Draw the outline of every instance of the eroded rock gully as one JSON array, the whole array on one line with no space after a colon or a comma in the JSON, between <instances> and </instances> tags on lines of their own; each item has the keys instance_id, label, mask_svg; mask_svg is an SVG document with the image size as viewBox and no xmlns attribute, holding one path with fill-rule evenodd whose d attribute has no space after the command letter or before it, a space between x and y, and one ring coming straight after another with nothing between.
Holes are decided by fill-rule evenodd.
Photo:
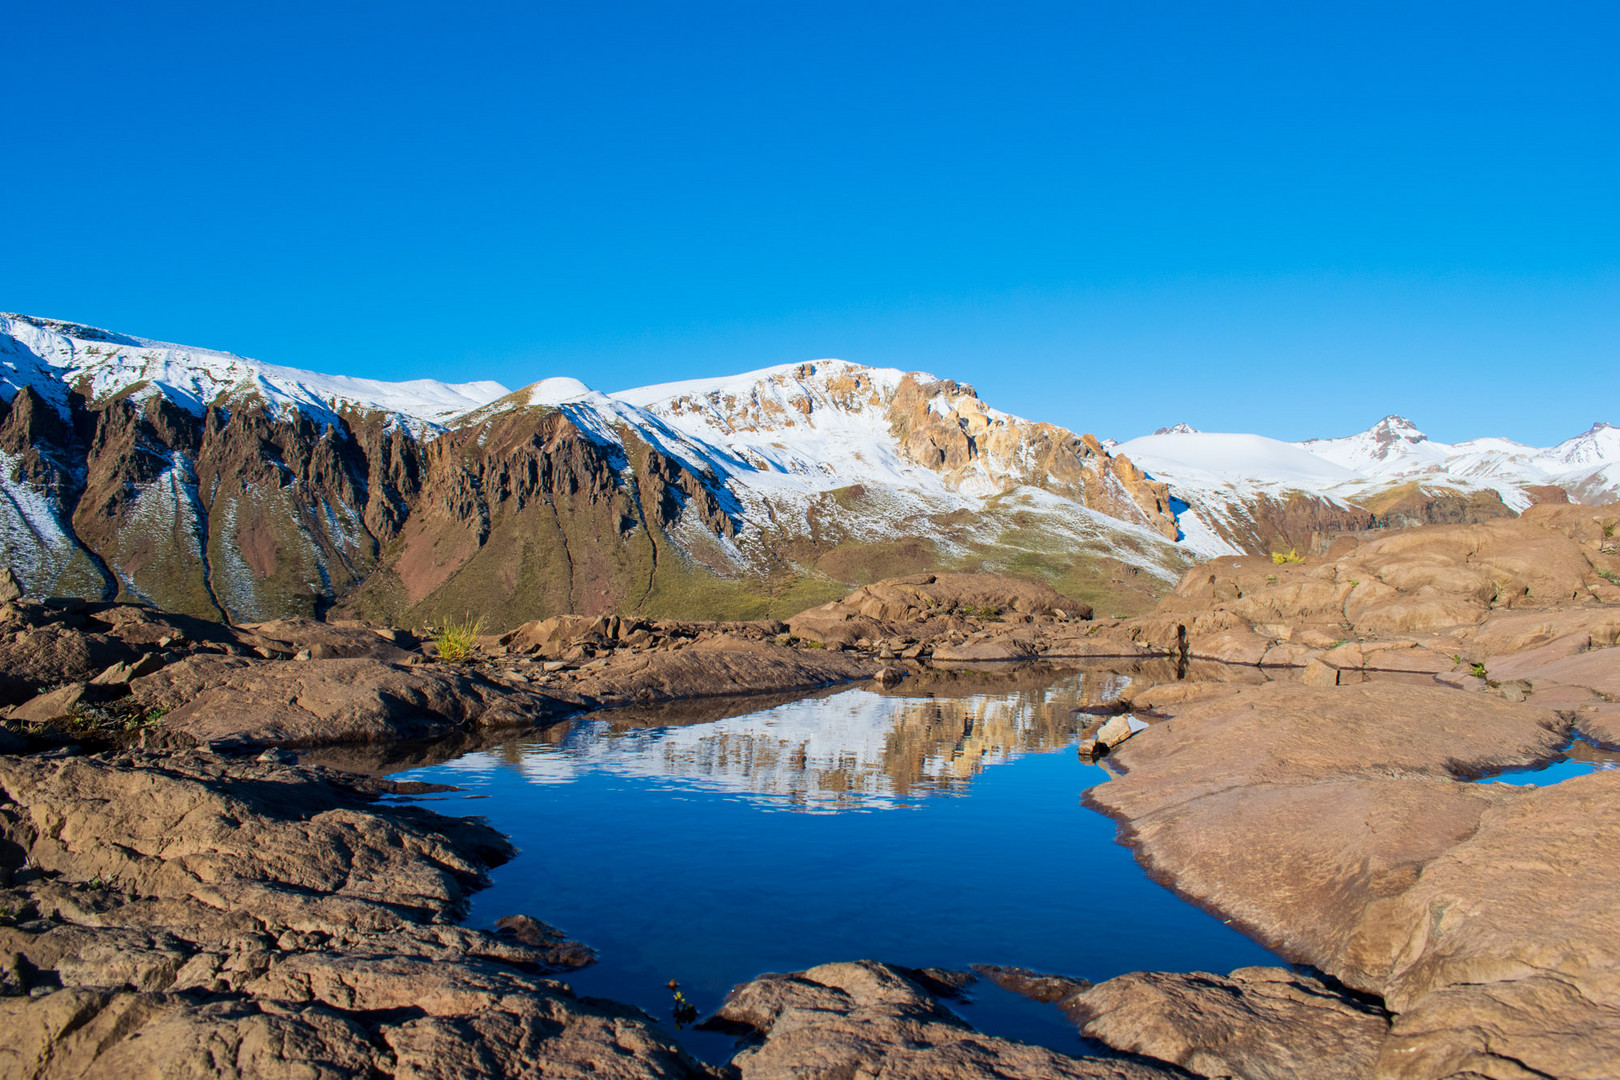
<instances>
[{"instance_id":1,"label":"eroded rock gully","mask_svg":"<svg viewBox=\"0 0 1620 1080\"><path fill-rule=\"evenodd\" d=\"M414 736L484 738L493 726L549 724L585 709L807 688L889 672L917 687L978 661L1124 657L1136 675L1118 705L1151 722L1109 755L1117 778L1090 791L1155 875L1315 972L1260 967L1228 973L1137 973L1102 982L985 971L1063 1009L1109 1057L1073 1057L978 1034L950 1012L951 979L864 960L760 978L737 988L716 1017L744 1043L726 1073L758 1080L780 1077L1606 1077L1620 1058L1620 986L1613 937L1620 872L1620 772L1602 771L1538 789L1469 781L1553 758L1575 738L1620 744L1620 605L1611 508L1539 506L1519 519L1349 538L1300 563L1224 558L1191 572L1152 615L1106 622L1044 586L981 575L926 575L880 582L782 623L704 624L563 615L481 642L473 664L444 664L414 635L386 628L296 620L229 628L129 605L10 603L0 610L0 687L14 707L0 756L2 1075L471 1076L712 1075L636 1009L575 998L546 972L586 953L543 933L492 935L455 926L467 894L511 849L487 828L377 801L387 783L281 762L288 746L389 747ZM107 749L100 757L41 755L70 738ZM271 752L224 758L205 747Z\"/></svg>"}]
</instances>

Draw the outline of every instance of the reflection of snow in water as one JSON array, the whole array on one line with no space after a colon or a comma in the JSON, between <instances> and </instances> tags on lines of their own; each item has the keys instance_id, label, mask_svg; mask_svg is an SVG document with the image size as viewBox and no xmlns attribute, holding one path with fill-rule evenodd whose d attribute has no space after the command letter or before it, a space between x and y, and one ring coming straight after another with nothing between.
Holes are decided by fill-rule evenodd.
<instances>
[{"instance_id":1,"label":"reflection of snow in water","mask_svg":"<svg viewBox=\"0 0 1620 1080\"><path fill-rule=\"evenodd\" d=\"M1074 716L1080 680L1077 676L1042 690L957 698L888 697L857 688L828 697L795 702L741 716L688 726L617 730L607 720L587 719L575 723L558 743L525 742L502 750L474 753L440 767L448 771L479 773L510 766L535 784L565 784L587 773L673 780L682 785L755 798L764 806L816 810L893 807L909 804L918 794L953 790L986 765L1011 759L1027 749L1048 748L1066 741L1079 726ZM1104 697L1118 692L1114 677L1102 676Z\"/></svg>"}]
</instances>

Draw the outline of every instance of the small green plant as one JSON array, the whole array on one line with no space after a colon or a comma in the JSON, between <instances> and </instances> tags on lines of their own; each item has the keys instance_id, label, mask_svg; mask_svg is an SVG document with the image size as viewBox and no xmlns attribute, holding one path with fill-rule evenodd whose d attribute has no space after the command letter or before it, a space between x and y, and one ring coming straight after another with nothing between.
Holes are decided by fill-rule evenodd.
<instances>
[{"instance_id":1,"label":"small green plant","mask_svg":"<svg viewBox=\"0 0 1620 1080\"><path fill-rule=\"evenodd\" d=\"M1278 579L1275 574L1268 574L1266 577L1266 581L1271 584L1274 584Z\"/></svg>"},{"instance_id":2,"label":"small green plant","mask_svg":"<svg viewBox=\"0 0 1620 1080\"><path fill-rule=\"evenodd\" d=\"M805 648L814 649L826 649L825 643L813 640L806 639L800 642Z\"/></svg>"},{"instance_id":3,"label":"small green plant","mask_svg":"<svg viewBox=\"0 0 1620 1080\"><path fill-rule=\"evenodd\" d=\"M1349 583L1353 589L1359 586L1360 582L1358 579L1350 579Z\"/></svg>"},{"instance_id":4,"label":"small green plant","mask_svg":"<svg viewBox=\"0 0 1620 1080\"><path fill-rule=\"evenodd\" d=\"M147 710L143 712L132 714L125 719L123 726L125 731L136 731L148 728L159 723L169 710L160 707Z\"/></svg>"},{"instance_id":5,"label":"small green plant","mask_svg":"<svg viewBox=\"0 0 1620 1080\"><path fill-rule=\"evenodd\" d=\"M1598 576L1613 584L1620 585L1620 573L1605 569L1600 569L1596 571Z\"/></svg>"},{"instance_id":6,"label":"small green plant","mask_svg":"<svg viewBox=\"0 0 1620 1080\"><path fill-rule=\"evenodd\" d=\"M1482 679L1488 678L1485 666L1481 663L1471 663L1470 675Z\"/></svg>"},{"instance_id":7,"label":"small green plant","mask_svg":"<svg viewBox=\"0 0 1620 1080\"><path fill-rule=\"evenodd\" d=\"M452 663L465 663L472 657L478 637L482 634L485 622L481 616L476 621L466 614L461 620L449 619L435 629L433 637L439 659Z\"/></svg>"},{"instance_id":8,"label":"small green plant","mask_svg":"<svg viewBox=\"0 0 1620 1080\"><path fill-rule=\"evenodd\" d=\"M87 883L87 887L92 890L101 891L106 889L106 885L100 875L98 874Z\"/></svg>"},{"instance_id":9,"label":"small green plant","mask_svg":"<svg viewBox=\"0 0 1620 1080\"><path fill-rule=\"evenodd\" d=\"M1617 522L1611 522L1602 523L1602 533L1605 538L1611 538L1615 536L1616 532Z\"/></svg>"},{"instance_id":10,"label":"small green plant","mask_svg":"<svg viewBox=\"0 0 1620 1080\"><path fill-rule=\"evenodd\" d=\"M678 1030L683 1028L695 1022L698 1016L698 1009L688 1001L679 988L678 981L672 978L668 984L673 996L672 1009L673 1019Z\"/></svg>"},{"instance_id":11,"label":"small green plant","mask_svg":"<svg viewBox=\"0 0 1620 1080\"><path fill-rule=\"evenodd\" d=\"M1273 552L1271 556L1273 563L1277 565L1282 565L1290 563L1300 563L1304 561L1304 557L1297 552L1297 549L1291 548L1287 553L1277 552Z\"/></svg>"}]
</instances>

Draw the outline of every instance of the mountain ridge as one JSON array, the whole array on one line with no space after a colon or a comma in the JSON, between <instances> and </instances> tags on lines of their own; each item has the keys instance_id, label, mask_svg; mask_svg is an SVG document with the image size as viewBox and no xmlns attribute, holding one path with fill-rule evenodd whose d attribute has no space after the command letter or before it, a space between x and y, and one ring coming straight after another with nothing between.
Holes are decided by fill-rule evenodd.
<instances>
[{"instance_id":1,"label":"mountain ridge","mask_svg":"<svg viewBox=\"0 0 1620 1080\"><path fill-rule=\"evenodd\" d=\"M29 316L0 315L0 536L7 564L30 592L117 596L238 622L339 610L398 621L440 619L460 606L506 624L559 611L766 614L808 598L818 600L893 568L1009 568L1054 577L1104 574L1172 582L1192 556L1181 548L1167 490L1091 437L999 412L956 381L829 360L605 395L568 376L545 379L513 392L500 384L361 381Z\"/></svg>"},{"instance_id":2,"label":"mountain ridge","mask_svg":"<svg viewBox=\"0 0 1620 1080\"><path fill-rule=\"evenodd\" d=\"M1411 421L1392 415L1357 435L1296 443L1175 426L1119 445L998 410L956 380L829 359L603 393L568 375L545 378L513 391L496 382L388 382L333 375L35 317L0 314L0 550L29 592L125 597L238 621L331 611L417 623L477 610L504 624L563 611L768 616L882 576L937 570L992 570L1044 577L1079 598L1126 606L1148 600L1200 557L1323 543L1341 532L1435 520L1469 520L1511 513L1539 498L1605 499L1620 491L1620 430L1604 423L1548 449L1488 438L1450 445L1432 442Z\"/></svg>"}]
</instances>

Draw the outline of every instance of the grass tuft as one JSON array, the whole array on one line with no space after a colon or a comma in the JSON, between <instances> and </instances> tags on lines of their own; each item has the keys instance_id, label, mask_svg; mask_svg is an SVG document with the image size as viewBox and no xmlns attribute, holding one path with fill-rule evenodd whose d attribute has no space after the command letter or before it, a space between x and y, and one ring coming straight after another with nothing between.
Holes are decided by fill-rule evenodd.
<instances>
[{"instance_id":1,"label":"grass tuft","mask_svg":"<svg viewBox=\"0 0 1620 1080\"><path fill-rule=\"evenodd\" d=\"M451 663L464 663L471 659L478 639L483 632L485 621L481 616L476 621L466 614L462 620L448 619L433 631L438 659Z\"/></svg>"}]
</instances>

